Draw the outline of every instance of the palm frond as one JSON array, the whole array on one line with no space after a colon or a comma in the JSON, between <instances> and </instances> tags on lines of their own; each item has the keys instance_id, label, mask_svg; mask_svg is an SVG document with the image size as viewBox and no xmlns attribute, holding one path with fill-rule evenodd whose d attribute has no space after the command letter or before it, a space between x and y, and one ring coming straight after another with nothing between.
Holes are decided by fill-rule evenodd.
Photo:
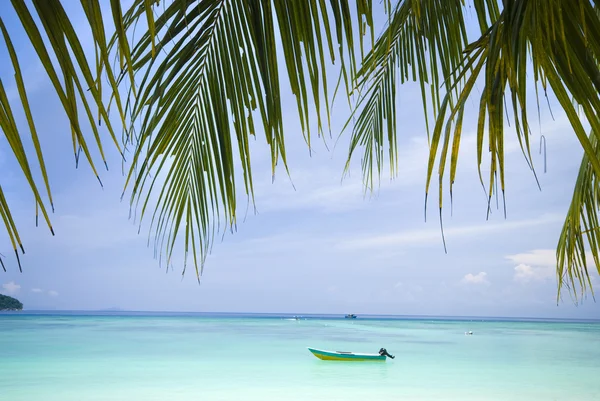
<instances>
[{"instance_id":1,"label":"palm frond","mask_svg":"<svg viewBox=\"0 0 600 401\"><path fill-rule=\"evenodd\" d=\"M544 93L550 90L555 94L584 150L586 157L584 164L588 163L594 175L600 173L600 157L584 129L586 122L592 126L592 135L600 134L600 71L598 67L600 52L600 21L589 0L571 0L533 1L525 2L507 1L497 21L493 23L480 39L470 45L466 50L466 59L460 75L469 76L468 82L460 92L457 103L452 107L449 101L444 102L432 138L427 179L428 190L435 160L439 157L439 169L440 211L442 206L442 188L452 124L456 126L453 143L459 141L465 103L476 79L481 77L484 85L480 99L479 118L477 126L477 159L481 184L486 187L481 172L483 148L486 136L490 154L490 172L488 182L488 213L494 186L499 182L503 200L505 192L504 135L505 105L507 101L511 104L515 130L524 155L534 173L530 142L530 125L527 110L528 84L531 78L527 76L528 61L532 62L534 86L541 85ZM564 255L558 260L561 285L566 282L562 277L567 274L572 284L575 277L585 291L584 279L589 281L589 274L578 274L577 269L586 266L583 248L561 245ZM459 146L451 146L450 195L455 177ZM575 197L571 209L580 210L578 202ZM578 114L574 102L583 110L584 118ZM443 135L443 144L438 154L439 145ZM583 260L582 264L576 264L574 260ZM445 117L446 110L450 116Z\"/></svg>"},{"instance_id":2,"label":"palm frond","mask_svg":"<svg viewBox=\"0 0 600 401\"><path fill-rule=\"evenodd\" d=\"M98 0L82 1L81 6L93 38L95 60L90 61L60 0L32 0L33 7L22 0L11 0L12 8L25 31L69 119L76 165L81 150L99 181L92 145L84 134L83 123L90 123L96 149L105 163L102 125L120 153L122 146L134 146L134 158L125 186L132 188L132 208L144 201L141 212L142 219L153 200L156 204L150 224L156 229L155 245L165 243L169 259L179 235L185 237L185 255L192 248L196 268L202 264L214 234L221 226L234 228L236 220L236 164L240 161L245 192L253 197L249 138L262 129L271 150L273 174L279 161L287 169L284 141L280 80L277 62L277 40L281 41L289 82L296 99L302 130L310 149L314 116L318 135L330 127L327 64L338 63L346 89L350 93L356 72L355 25L350 1L344 0L292 2L280 0L243 1L223 0L175 0L161 9L155 8L156 0L135 0L130 8L123 10L119 0L110 0L110 10L115 29L111 37L105 29L107 13ZM40 195L21 141L23 136L14 120L4 88L0 86L3 116L1 130L9 141L36 198L36 210L40 210L51 227L44 200ZM2 32L10 54L21 99L27 118L49 202L53 206L50 187L33 115L29 107L17 57L12 48L11 36L2 23ZM355 1L361 47L369 26L373 40L371 0ZM15 249L21 242L6 201L2 196L1 215ZM112 103L116 106L125 136L118 140L108 115ZM119 93L124 89L130 93L125 102ZM136 27L143 30L139 39L134 38ZM111 63L113 56L120 62L116 68Z\"/></svg>"},{"instance_id":3,"label":"palm frond","mask_svg":"<svg viewBox=\"0 0 600 401\"><path fill-rule=\"evenodd\" d=\"M426 118L431 105L435 121L430 138L430 152L426 181L426 204L434 168L438 163L440 224L442 216L444 177L447 173L449 156L449 180L450 200L456 175L465 106L476 83L482 82L477 129L477 161L481 183L488 193L488 210L494 187L499 185L503 198L505 193L504 122L510 112L522 151L535 176L530 148L530 126L527 106L528 82L534 82L537 98L540 86L544 94L551 90L565 111L595 175L600 171L600 159L584 129L586 123L591 124L593 136L600 132L600 71L598 67L600 52L600 23L595 2L588 0L508 0L502 2L502 8L496 0L474 0L473 4L482 36L469 43L464 32L464 8L468 6L462 1L407 0L399 2L391 16L389 25L366 58L357 76L358 88L363 90L357 109L351 141L348 163L358 147L364 148L363 175L367 186L372 188L374 177L380 175L386 147L388 151L392 176L397 166L396 79L406 83L410 77L421 85L422 101ZM482 169L484 142L490 151L489 179L483 180ZM533 81L527 74L527 68L533 66ZM580 107L584 116L578 115L574 103ZM586 274L572 277L587 279ZM570 247L571 252L578 252L576 247Z\"/></svg>"},{"instance_id":4,"label":"palm frond","mask_svg":"<svg viewBox=\"0 0 600 401\"><path fill-rule=\"evenodd\" d=\"M17 244L24 254L24 249L17 230L16 226L14 222L7 203L4 194L2 187L0 185L0 216L1 216L7 231L14 250L17 261L19 266L19 270L22 271L19 255L17 248ZM4 272L6 269L2 261L2 265Z\"/></svg>"},{"instance_id":5,"label":"palm frond","mask_svg":"<svg viewBox=\"0 0 600 401\"><path fill-rule=\"evenodd\" d=\"M598 272L600 275L600 238L599 234L600 222L598 215L600 208L600 182L586 152L583 157L575 184L571 203L559 239L557 249L557 275L559 291L557 295L560 300L562 286L566 287L573 298L577 301L584 298L588 289L594 294L588 268L589 253ZM600 142L595 134L590 133L589 140L596 154L600 156Z\"/></svg>"},{"instance_id":6,"label":"palm frond","mask_svg":"<svg viewBox=\"0 0 600 401\"><path fill-rule=\"evenodd\" d=\"M440 107L440 100L444 86L448 91L452 83L450 79L463 59L462 52L467 44L462 0L404 0L397 3L391 14L388 25L366 57L357 75L357 89L359 93L359 100L353 116L357 120L353 123L349 154L346 170L358 147L365 147L362 166L366 187L372 189L374 182L374 172L379 177L384 159L384 150L387 144L388 155L390 163L390 174L394 176L397 166L397 152L396 85L399 78L401 84L412 80L420 84L425 119L428 127L428 105L432 108L435 117Z\"/></svg>"},{"instance_id":7,"label":"palm frond","mask_svg":"<svg viewBox=\"0 0 600 401\"><path fill-rule=\"evenodd\" d=\"M419 82L430 148L426 188L428 194L436 162L438 166L440 219L442 214L444 181L448 168L450 199L456 175L465 106L477 81L483 83L477 125L477 156L480 179L490 199L498 181L504 197L504 121L510 112L523 153L533 170L527 100L529 96L527 69L532 65L535 93L552 91L566 114L584 150L584 158L557 252L559 284L573 290L577 300L590 286L585 247L589 247L598 267L598 198L600 111L600 19L596 0L504 0L501 8L497 0L399 0L393 7L389 0L383 2L390 18L383 33L374 41L372 0L320 0L174 0L157 8L158 0L136 0L124 11L119 0L110 0L110 12L97 0L80 2L94 45L93 55L87 54L61 0L11 0L11 8L26 34L68 118L76 164L81 150L99 181L96 151L106 166L104 146L108 139L122 155L126 146L134 149L125 187L131 189L130 207L140 209L140 223L149 220L150 232L154 232L154 244L169 265L176 245L182 243L186 262L191 251L198 278L215 235L226 228L235 229L240 186L253 203L253 187L250 140L262 131L270 148L273 175L279 162L288 171L280 80L286 78L295 96L300 126L310 151L315 132L319 137L329 130L331 105L329 63L339 64L337 92L343 80L348 100L358 93L358 103L348 126L353 120L348 163L360 147L364 148L362 170L368 189L381 173L387 147L391 176L397 171L397 83ZM0 76L0 127L34 197L35 206L53 232L48 211L54 208L50 182L39 137L44 133L36 124L11 33L0 17L0 28L13 71L19 101L7 97L7 78ZM4 193L0 185L0 214L15 252L24 248ZM465 9L473 4L481 35L470 43L465 30ZM26 152L24 130L15 118L15 106L23 109L34 152ZM490 176L486 181L481 174L484 142L490 151ZM124 136L119 139L108 115L115 104ZM284 58L287 78L280 76L277 54ZM364 39L369 33L373 46L364 57ZM106 21L110 13L115 32L107 32ZM44 187L41 191L35 178L40 174ZM84 135L88 123L93 138ZM591 135L583 127L591 125Z\"/></svg>"},{"instance_id":8,"label":"palm frond","mask_svg":"<svg viewBox=\"0 0 600 401\"><path fill-rule=\"evenodd\" d=\"M134 157L125 188L131 188L131 208L140 208L140 225L151 212L150 233L154 233L154 245L169 266L179 237L184 246L184 273L187 265L187 256L191 252L197 276L201 276L203 263L215 235L224 228L235 229L238 207L236 163L239 159L245 193L253 199L253 185L249 140L262 130L270 147L273 175L279 161L287 171L282 112L281 86L277 60L278 49L276 43L280 40L290 86L295 95L301 127L310 149L311 143L311 115L315 114L318 135L329 125L328 63L339 62L341 71L352 81L355 68L353 23L348 1L331 0L328 7L324 1L254 1L206 0L199 2L173 1L156 19L153 27L157 40L153 45L151 29L147 30L133 45L131 63L139 78L138 95L131 98L129 139L135 146ZM124 30L131 31L145 14L142 2L138 1L124 14ZM370 8L359 2L359 18L371 19ZM330 21L330 13L335 17L335 24Z\"/></svg>"},{"instance_id":9,"label":"palm frond","mask_svg":"<svg viewBox=\"0 0 600 401\"><path fill-rule=\"evenodd\" d=\"M90 63L78 35L60 0L33 0L30 5L23 0L11 0L12 11L20 23L49 79L69 121L76 166L79 160L79 154L82 150L86 159L101 184L100 178L92 152L97 149L107 169L102 136L106 131L119 152L121 145L115 134L103 96L102 79L106 78L110 84L109 93L115 102L125 129L124 109L119 95L117 81L110 64L102 11L98 0L82 1L81 4L94 40L96 60ZM48 212L47 204L54 210L53 200L39 136L43 134L35 124L35 116L30 107L25 83L22 76L20 63L14 48L11 34L0 17L0 28L10 58L21 107L25 114L37 161L45 189L47 201L42 196L34 178L35 172L31 164L32 155L28 155L23 144L24 133L15 120L13 111L2 80L0 78L0 128L10 146L12 153L21 169L35 199L37 225L37 213L41 212L50 230L54 234ZM23 247L7 202L2 193L1 214L14 249ZM84 133L84 124L89 124L94 138L92 146ZM82 106L84 114L80 114L78 104ZM99 128L100 124L105 126L104 131ZM92 108L97 108L97 114L93 113Z\"/></svg>"}]
</instances>

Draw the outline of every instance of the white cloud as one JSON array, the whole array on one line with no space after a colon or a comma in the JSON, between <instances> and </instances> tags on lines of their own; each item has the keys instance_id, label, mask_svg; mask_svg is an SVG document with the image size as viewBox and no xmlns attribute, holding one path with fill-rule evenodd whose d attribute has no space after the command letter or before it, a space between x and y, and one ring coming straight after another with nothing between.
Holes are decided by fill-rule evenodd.
<instances>
[{"instance_id":1,"label":"white cloud","mask_svg":"<svg viewBox=\"0 0 600 401\"><path fill-rule=\"evenodd\" d=\"M474 274L470 273L465 275L461 281L461 282L465 284L482 285L489 285L490 283L488 279L486 278L488 273L484 272L478 272L480 273Z\"/></svg>"},{"instance_id":2,"label":"white cloud","mask_svg":"<svg viewBox=\"0 0 600 401\"><path fill-rule=\"evenodd\" d=\"M49 296L54 297L58 296L59 294L57 291L53 290L44 291L43 289L37 288L32 288L31 291L35 293L45 293Z\"/></svg>"},{"instance_id":3,"label":"white cloud","mask_svg":"<svg viewBox=\"0 0 600 401\"><path fill-rule=\"evenodd\" d=\"M10 282L3 284L2 287L5 293L8 294L15 294L20 290L21 286L17 284L13 281L10 281Z\"/></svg>"},{"instance_id":4,"label":"white cloud","mask_svg":"<svg viewBox=\"0 0 600 401\"><path fill-rule=\"evenodd\" d=\"M506 258L512 261L517 264L524 264L536 266L550 266L556 264L556 251L552 249L537 249L529 251L529 252L506 256Z\"/></svg>"},{"instance_id":5,"label":"white cloud","mask_svg":"<svg viewBox=\"0 0 600 401\"><path fill-rule=\"evenodd\" d=\"M385 235L376 235L354 239L340 241L337 245L345 249L354 249L377 248L392 247L409 244L427 244L441 241L441 234L439 228L434 229L419 230L407 230ZM453 237L453 238L460 237L478 236L484 233L500 231L507 231L516 229L541 225L560 221L563 216L551 214L547 214L534 219L530 219L497 223L493 223L454 227L446 229L444 231L446 238Z\"/></svg>"},{"instance_id":6,"label":"white cloud","mask_svg":"<svg viewBox=\"0 0 600 401\"><path fill-rule=\"evenodd\" d=\"M538 249L523 253L505 256L506 258L517 264L514 268L514 273L513 280L522 283L527 283L535 281L542 281L554 277L556 273L556 251L552 249Z\"/></svg>"},{"instance_id":7,"label":"white cloud","mask_svg":"<svg viewBox=\"0 0 600 401\"><path fill-rule=\"evenodd\" d=\"M520 264L514 267L514 280L523 283L527 283L533 281L542 281L555 275L554 269L550 266L537 266L537 267L525 264Z\"/></svg>"}]
</instances>

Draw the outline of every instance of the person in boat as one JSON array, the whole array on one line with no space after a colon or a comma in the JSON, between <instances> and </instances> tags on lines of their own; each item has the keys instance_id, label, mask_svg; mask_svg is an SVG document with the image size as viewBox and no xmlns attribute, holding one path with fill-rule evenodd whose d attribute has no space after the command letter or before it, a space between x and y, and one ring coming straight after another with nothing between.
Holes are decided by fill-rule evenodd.
<instances>
[{"instance_id":1,"label":"person in boat","mask_svg":"<svg viewBox=\"0 0 600 401\"><path fill-rule=\"evenodd\" d=\"M379 351L379 355L386 356L392 359L393 359L396 357L390 354L389 354L385 348L381 348Z\"/></svg>"}]
</instances>

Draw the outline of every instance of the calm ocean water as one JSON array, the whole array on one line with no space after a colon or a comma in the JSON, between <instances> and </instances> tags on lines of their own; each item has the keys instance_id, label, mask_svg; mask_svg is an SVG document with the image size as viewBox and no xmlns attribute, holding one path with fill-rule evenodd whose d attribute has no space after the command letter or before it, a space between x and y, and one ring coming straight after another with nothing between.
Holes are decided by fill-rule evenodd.
<instances>
[{"instance_id":1,"label":"calm ocean water","mask_svg":"<svg viewBox=\"0 0 600 401\"><path fill-rule=\"evenodd\" d=\"M154 315L133 314L0 314L0 401L106 401L277 400L511 400L533 400L600 401L600 323L582 322L501 321L421 319L337 319L322 317L296 321L281 317L221 316L186 314ZM328 349L375 353L383 346L397 357L384 363L320 361L307 351L306 346ZM465 336L470 329L475 335Z\"/></svg>"}]
</instances>

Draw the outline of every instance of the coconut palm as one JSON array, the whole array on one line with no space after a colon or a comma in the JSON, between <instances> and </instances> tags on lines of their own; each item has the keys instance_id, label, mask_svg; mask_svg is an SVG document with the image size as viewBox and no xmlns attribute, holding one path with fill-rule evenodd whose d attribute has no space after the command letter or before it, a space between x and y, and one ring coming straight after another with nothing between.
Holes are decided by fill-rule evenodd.
<instances>
[{"instance_id":1,"label":"coconut palm","mask_svg":"<svg viewBox=\"0 0 600 401\"><path fill-rule=\"evenodd\" d=\"M443 190L448 188L451 201L458 160L465 107L478 85L477 158L481 181L489 199L505 190L504 167L505 122L511 120L525 157L532 168L528 99L552 92L566 114L584 152L571 203L557 247L557 276L560 288L568 288L576 300L591 288L588 266L600 267L598 229L600 146L597 136L600 131L600 21L597 0L383 0L387 21L384 27L374 27L373 10L380 3L369 0L134 0L126 8L118 1L82 0L79 5L86 16L86 30L93 36L94 50L85 48L62 0L12 0L1 18L13 18L27 35L69 119L76 165L83 156L100 181L98 163L90 151L99 150L103 164L106 142L112 143L129 165L124 188L130 190L130 204L151 227L156 245L169 265L176 246L192 259L198 278L215 234L236 224L238 169L247 195L254 198L249 137L263 136L270 148L273 174L278 163L287 169L281 90L284 80L295 96L299 123L309 148L315 137L329 132L331 105L335 97L346 98L353 109L343 133L350 135L349 161L360 152L365 184L371 189L387 162L394 176L397 164L397 138L402 132L402 121L397 121L395 99L404 82L414 81L420 85L430 147L426 195L437 165L440 223L442 218ZM0 28L15 77L0 77L16 84L20 102L10 102L0 80L0 127L30 187L39 212L52 232L49 210L54 206L34 117L30 109L19 61L12 42L19 31L10 31L0 17ZM18 260L22 242L0 186L0 212ZM21 107L27 119L27 128L16 124L14 110ZM489 176L483 178L484 144L489 152ZM476 19L477 34L467 34L469 14ZM27 153L22 141L30 134L35 154ZM43 186L34 180L34 170L42 176ZM278 58L285 60L285 69L278 65Z\"/></svg>"}]
</instances>

